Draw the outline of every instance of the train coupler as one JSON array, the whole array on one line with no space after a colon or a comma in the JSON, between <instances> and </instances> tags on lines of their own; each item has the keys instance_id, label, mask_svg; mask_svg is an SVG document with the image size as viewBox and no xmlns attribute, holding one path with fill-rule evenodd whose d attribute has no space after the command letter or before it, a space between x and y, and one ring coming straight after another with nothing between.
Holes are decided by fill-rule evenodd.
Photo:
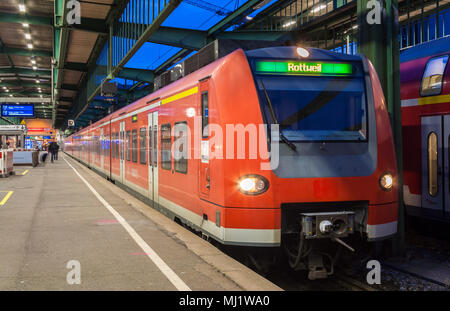
<instances>
[{"instance_id":1,"label":"train coupler","mask_svg":"<svg viewBox=\"0 0 450 311\"><path fill-rule=\"evenodd\" d=\"M353 233L354 219L354 212L343 211L341 212L309 213L302 213L302 233L306 239L329 238L338 238L345 237L352 233Z\"/></svg>"}]
</instances>

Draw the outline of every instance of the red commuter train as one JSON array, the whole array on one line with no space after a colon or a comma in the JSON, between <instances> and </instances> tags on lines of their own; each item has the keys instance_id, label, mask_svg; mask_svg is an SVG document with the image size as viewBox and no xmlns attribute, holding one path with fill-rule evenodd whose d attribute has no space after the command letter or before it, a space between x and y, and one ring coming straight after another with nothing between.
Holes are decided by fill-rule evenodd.
<instances>
[{"instance_id":1,"label":"red commuter train","mask_svg":"<svg viewBox=\"0 0 450 311\"><path fill-rule=\"evenodd\" d=\"M286 249L290 265L295 269L309 268L309 278L325 278L331 269L322 255L328 251L321 246L326 239L351 248L343 239L357 232L371 241L386 239L396 234L398 209L397 169L391 128L383 94L374 66L364 57L340 54L319 49L284 46L247 50L238 49L98 121L67 138L65 142L65 152L123 187L157 209L223 244L259 248Z\"/></svg>"},{"instance_id":2,"label":"red commuter train","mask_svg":"<svg viewBox=\"0 0 450 311\"><path fill-rule=\"evenodd\" d=\"M450 138L450 68L449 64L450 50L450 36L427 42L401 51L400 57L402 121L403 138L404 188L404 201L409 215L446 222L450 222L450 176L449 172L450 158L449 148Z\"/></svg>"}]
</instances>

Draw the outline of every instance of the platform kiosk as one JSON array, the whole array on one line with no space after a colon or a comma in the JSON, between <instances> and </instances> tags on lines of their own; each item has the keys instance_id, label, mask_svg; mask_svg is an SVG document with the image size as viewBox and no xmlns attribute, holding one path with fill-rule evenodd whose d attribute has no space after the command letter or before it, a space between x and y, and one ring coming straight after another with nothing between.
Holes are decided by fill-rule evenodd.
<instances>
[{"instance_id":1,"label":"platform kiosk","mask_svg":"<svg viewBox=\"0 0 450 311\"><path fill-rule=\"evenodd\" d=\"M25 137L27 133L27 127L24 125L0 125L0 150L9 150L13 155L13 165L21 165L32 164L32 148L25 148Z\"/></svg>"}]
</instances>

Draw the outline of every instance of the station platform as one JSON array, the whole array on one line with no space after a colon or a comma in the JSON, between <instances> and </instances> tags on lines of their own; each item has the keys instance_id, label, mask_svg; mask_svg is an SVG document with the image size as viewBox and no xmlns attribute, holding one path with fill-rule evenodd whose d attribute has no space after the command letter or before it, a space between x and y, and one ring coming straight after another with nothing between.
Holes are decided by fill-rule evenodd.
<instances>
[{"instance_id":1,"label":"station platform","mask_svg":"<svg viewBox=\"0 0 450 311\"><path fill-rule=\"evenodd\" d=\"M186 290L226 290L279 290L281 289L220 251L208 242L174 222L61 152L54 164L49 161L34 168L23 166L14 168L17 174L0 180L0 290L156 290L163 291Z\"/></svg>"}]
</instances>

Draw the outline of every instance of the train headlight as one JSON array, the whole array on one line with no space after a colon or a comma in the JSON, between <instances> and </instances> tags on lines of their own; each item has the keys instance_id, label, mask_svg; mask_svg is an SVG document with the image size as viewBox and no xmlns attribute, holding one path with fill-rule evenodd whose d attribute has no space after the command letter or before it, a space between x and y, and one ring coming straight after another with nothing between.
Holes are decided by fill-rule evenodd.
<instances>
[{"instance_id":1,"label":"train headlight","mask_svg":"<svg viewBox=\"0 0 450 311\"><path fill-rule=\"evenodd\" d=\"M379 180L380 186L384 191L390 191L393 187L394 182L393 180L393 176L389 173L384 173L380 178Z\"/></svg>"},{"instance_id":2,"label":"train headlight","mask_svg":"<svg viewBox=\"0 0 450 311\"><path fill-rule=\"evenodd\" d=\"M267 180L263 176L257 175L245 175L238 180L237 186L240 192L241 192L248 195L256 195L260 194L264 192L268 189L269 184Z\"/></svg>"}]
</instances>

